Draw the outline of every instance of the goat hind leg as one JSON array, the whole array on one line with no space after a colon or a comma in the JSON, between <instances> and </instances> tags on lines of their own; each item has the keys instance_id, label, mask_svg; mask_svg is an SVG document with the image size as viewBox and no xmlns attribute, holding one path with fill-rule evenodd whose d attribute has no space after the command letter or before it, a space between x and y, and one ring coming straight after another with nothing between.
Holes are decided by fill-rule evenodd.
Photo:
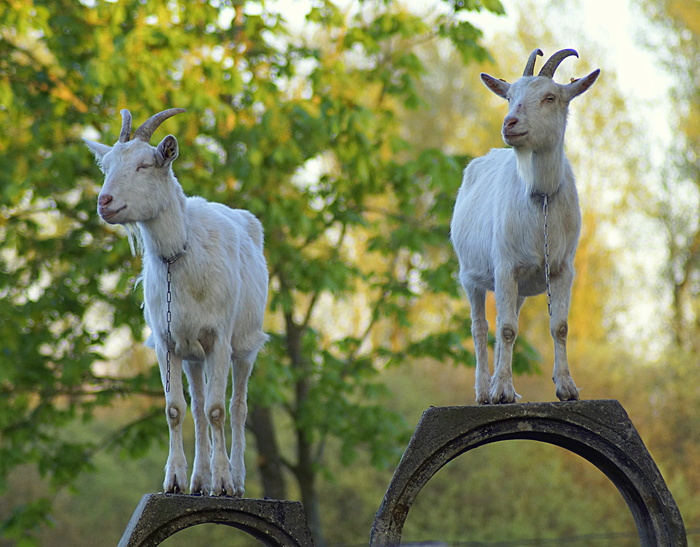
<instances>
[{"instance_id":1,"label":"goat hind leg","mask_svg":"<svg viewBox=\"0 0 700 547\"><path fill-rule=\"evenodd\" d=\"M475 387L476 395L476 402L479 404L486 404L490 403L490 397L491 383L488 359L488 348L487 344L488 330L488 323L486 319L485 308L486 292L471 286L465 286L471 309L471 329L476 355Z\"/></svg>"},{"instance_id":2,"label":"goat hind leg","mask_svg":"<svg viewBox=\"0 0 700 547\"><path fill-rule=\"evenodd\" d=\"M191 404L191 409L194 421L195 433L195 454L192 474L190 482L190 493L208 495L211 490L211 472L210 468L211 446L211 439L208 422L204 408L205 398L205 388L204 363L184 361L183 365L189 384Z\"/></svg>"},{"instance_id":3,"label":"goat hind leg","mask_svg":"<svg viewBox=\"0 0 700 547\"><path fill-rule=\"evenodd\" d=\"M223 495L233 496L235 492L229 460L227 455L224 428L226 414L225 401L228 373L230 366L230 346L218 343L208 356L205 362L206 370L206 389L205 412L212 434L212 447L210 465L212 481L210 494L218 496Z\"/></svg>"},{"instance_id":4,"label":"goat hind leg","mask_svg":"<svg viewBox=\"0 0 700 547\"><path fill-rule=\"evenodd\" d=\"M230 416L232 433L230 462L233 476L234 496L243 497L246 473L244 455L246 446L245 435L245 425L247 417L247 385L253 366L254 358L234 359L232 369L233 393L230 405Z\"/></svg>"}]
</instances>

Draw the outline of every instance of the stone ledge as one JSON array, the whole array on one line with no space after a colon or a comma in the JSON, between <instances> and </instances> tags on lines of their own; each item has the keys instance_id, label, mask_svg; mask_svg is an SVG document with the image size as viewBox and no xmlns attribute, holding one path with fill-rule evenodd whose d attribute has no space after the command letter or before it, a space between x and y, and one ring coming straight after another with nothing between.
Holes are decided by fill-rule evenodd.
<instances>
[{"instance_id":1,"label":"stone ledge","mask_svg":"<svg viewBox=\"0 0 700 547\"><path fill-rule=\"evenodd\" d=\"M299 502L259 499L238 499L222 497L199 496L176 494L147 494L142 497L117 547L152 547L158 545L168 537L188 527L200 524L210 523L227 525L242 530L260 541L263 545L285 547L313 547L313 542L302 507Z\"/></svg>"},{"instance_id":2,"label":"stone ledge","mask_svg":"<svg viewBox=\"0 0 700 547\"><path fill-rule=\"evenodd\" d=\"M679 547L688 545L680 512L658 469L625 411L617 400L591 400L587 401L451 407L432 407L425 411L394 474L374 521L370 542L371 547L386 547L399 545L405 519L418 493L436 472L448 462L471 449L501 440L520 439L542 441L565 448L588 460L605 474L617 487L634 517L641 545Z\"/></svg>"}]
</instances>

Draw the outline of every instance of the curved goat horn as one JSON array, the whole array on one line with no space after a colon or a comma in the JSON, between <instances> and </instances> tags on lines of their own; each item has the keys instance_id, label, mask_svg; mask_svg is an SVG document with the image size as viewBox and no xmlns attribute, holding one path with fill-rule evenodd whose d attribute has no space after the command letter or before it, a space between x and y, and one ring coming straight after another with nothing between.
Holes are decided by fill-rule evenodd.
<instances>
[{"instance_id":1,"label":"curved goat horn","mask_svg":"<svg viewBox=\"0 0 700 547\"><path fill-rule=\"evenodd\" d=\"M543 52L539 49L535 49L530 55L523 73L523 76L533 76L536 59L537 56L543 56Z\"/></svg>"},{"instance_id":2,"label":"curved goat horn","mask_svg":"<svg viewBox=\"0 0 700 547\"><path fill-rule=\"evenodd\" d=\"M118 142L125 143L130 140L131 128L132 117L130 113L127 109L123 109L120 111L122 118L122 124L121 131L119 137Z\"/></svg>"},{"instance_id":3,"label":"curved goat horn","mask_svg":"<svg viewBox=\"0 0 700 547\"><path fill-rule=\"evenodd\" d=\"M167 119L179 113L185 112L187 110L180 108L172 108L154 115L141 125L134 133L134 139L138 139L148 143L155 130Z\"/></svg>"},{"instance_id":4,"label":"curved goat horn","mask_svg":"<svg viewBox=\"0 0 700 547\"><path fill-rule=\"evenodd\" d=\"M549 78L553 78L555 72L561 62L567 57L572 55L578 57L578 53L572 49L565 49L557 52L550 57L537 75Z\"/></svg>"}]
</instances>

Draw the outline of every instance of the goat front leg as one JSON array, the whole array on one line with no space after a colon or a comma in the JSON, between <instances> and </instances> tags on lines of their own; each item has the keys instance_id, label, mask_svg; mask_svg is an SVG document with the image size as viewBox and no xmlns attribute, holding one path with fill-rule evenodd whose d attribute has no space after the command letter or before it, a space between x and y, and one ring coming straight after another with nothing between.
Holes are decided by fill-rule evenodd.
<instances>
[{"instance_id":1,"label":"goat front leg","mask_svg":"<svg viewBox=\"0 0 700 547\"><path fill-rule=\"evenodd\" d=\"M234 359L232 369L233 393L230 405L230 415L232 434L230 461L233 477L234 490L233 495L237 497L243 497L246 473L244 455L246 446L245 435L245 425L247 417L247 390L248 382L253 366L254 357L243 359Z\"/></svg>"},{"instance_id":2,"label":"goat front leg","mask_svg":"<svg viewBox=\"0 0 700 547\"><path fill-rule=\"evenodd\" d=\"M205 411L212 434L212 447L210 463L212 481L210 494L218 496L223 495L233 496L235 492L229 460L227 455L224 428L226 414L225 401L228 373L231 363L231 350L230 345L217 342L205 361L206 371L206 390Z\"/></svg>"},{"instance_id":3,"label":"goat front leg","mask_svg":"<svg viewBox=\"0 0 700 547\"><path fill-rule=\"evenodd\" d=\"M169 431L169 453L165 468L165 477L163 487L165 493L185 493L187 486L187 463L183 445L182 426L186 411L186 401L184 396L182 380L182 360L171 353L170 360L169 388L165 392L166 406L165 410ZM159 344L157 355L164 389L167 385L167 350L164 344Z\"/></svg>"},{"instance_id":4,"label":"goat front leg","mask_svg":"<svg viewBox=\"0 0 700 547\"><path fill-rule=\"evenodd\" d=\"M487 344L488 334L488 323L486 319L485 305L486 291L479 289L468 283L463 283L466 292L470 303L471 313L471 331L475 349L476 359L475 384L476 400L477 404L488 404L491 400L490 395L491 383L488 359L488 348Z\"/></svg>"},{"instance_id":5,"label":"goat front leg","mask_svg":"<svg viewBox=\"0 0 700 547\"><path fill-rule=\"evenodd\" d=\"M518 331L518 313L524 299L519 299L517 281L511 271L497 273L495 287L497 312L496 331L496 354L494 368L494 373L491 383L490 399L492 404L513 403L519 396L515 391L512 376L512 359L513 347Z\"/></svg>"},{"instance_id":6,"label":"goat front leg","mask_svg":"<svg viewBox=\"0 0 700 547\"><path fill-rule=\"evenodd\" d=\"M193 468L190 484L190 494L208 495L211 490L211 471L210 467L211 447L211 440L208 423L204 407L205 401L205 386L204 363L198 362L184 361L183 368L188 379L191 403L191 409L194 421L195 437L195 452Z\"/></svg>"},{"instance_id":7,"label":"goat front leg","mask_svg":"<svg viewBox=\"0 0 700 547\"><path fill-rule=\"evenodd\" d=\"M551 280L552 308L552 315L550 319L550 332L554 342L554 357L553 378L556 388L556 396L563 401L579 399L579 391L571 376L568 363L566 345L568 333L568 315L573 277L573 268L566 267L556 277Z\"/></svg>"}]
</instances>

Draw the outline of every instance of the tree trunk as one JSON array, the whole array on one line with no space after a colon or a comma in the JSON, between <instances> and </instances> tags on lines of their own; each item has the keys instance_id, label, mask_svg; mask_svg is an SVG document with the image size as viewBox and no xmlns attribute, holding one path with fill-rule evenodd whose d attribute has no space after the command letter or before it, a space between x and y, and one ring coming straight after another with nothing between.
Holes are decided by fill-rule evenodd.
<instances>
[{"instance_id":1,"label":"tree trunk","mask_svg":"<svg viewBox=\"0 0 700 547\"><path fill-rule=\"evenodd\" d=\"M248 419L250 429L256 440L258 458L257 464L261 477L263 489L263 496L269 498L283 500L287 499L286 483L284 478L282 465L278 446L276 440L274 425L270 408L254 405Z\"/></svg>"},{"instance_id":2,"label":"tree trunk","mask_svg":"<svg viewBox=\"0 0 700 547\"><path fill-rule=\"evenodd\" d=\"M298 456L299 458L297 469L295 470L301 493L302 503L309 527L311 533L314 540L315 547L326 547L327 544L322 529L320 513L320 506L315 484L316 474L314 468L314 463L311 454L312 450L311 443L306 440L305 435L303 431L297 431Z\"/></svg>"},{"instance_id":3,"label":"tree trunk","mask_svg":"<svg viewBox=\"0 0 700 547\"><path fill-rule=\"evenodd\" d=\"M290 358L292 368L296 371L295 394L296 399L293 417L296 424L297 448L297 462L293 469L298 482L301 494L301 500L310 530L316 547L327 547L321 524L320 513L320 507L315 483L316 475L312 453L312 444L308 436L301 426L299 420L300 410L307 400L311 385L310 372L308 364L304 359L302 349L302 339L304 328L296 324L291 313L286 313L285 317L287 341L287 351Z\"/></svg>"}]
</instances>

